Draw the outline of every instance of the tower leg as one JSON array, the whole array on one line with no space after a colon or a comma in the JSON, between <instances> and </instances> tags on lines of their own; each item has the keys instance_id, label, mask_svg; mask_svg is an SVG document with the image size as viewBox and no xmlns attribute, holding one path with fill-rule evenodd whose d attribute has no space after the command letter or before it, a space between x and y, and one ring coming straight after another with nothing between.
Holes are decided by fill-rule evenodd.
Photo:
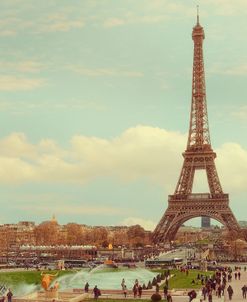
<instances>
[{"instance_id":1,"label":"tower leg","mask_svg":"<svg viewBox=\"0 0 247 302\"><path fill-rule=\"evenodd\" d=\"M208 200L203 198L202 200L194 200L192 201L187 199L178 201L170 200L169 205L165 213L161 219L155 230L153 234L153 239L155 243L161 243L170 242L174 240L177 232L184 222L193 218L202 216L209 217L216 220L224 225L230 231L234 230L241 235L241 230L229 206L227 201L218 200L216 203L215 200L209 199ZM200 194L194 194L195 197Z\"/></svg>"}]
</instances>

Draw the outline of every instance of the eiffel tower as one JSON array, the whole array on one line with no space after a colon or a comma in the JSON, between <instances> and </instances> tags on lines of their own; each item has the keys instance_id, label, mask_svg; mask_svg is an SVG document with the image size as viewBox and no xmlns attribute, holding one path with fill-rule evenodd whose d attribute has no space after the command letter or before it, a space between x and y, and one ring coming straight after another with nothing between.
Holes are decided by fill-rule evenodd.
<instances>
[{"instance_id":1,"label":"eiffel tower","mask_svg":"<svg viewBox=\"0 0 247 302\"><path fill-rule=\"evenodd\" d=\"M199 22L199 15L197 11L197 22L193 29L192 36L194 43L193 74L192 85L192 95L190 119L189 132L186 151L183 154L184 160L179 179L174 194L168 196L168 207L153 233L153 242L158 243L169 242L173 240L180 226L186 221L195 217L210 217L220 222L229 230L241 232L239 225L229 206L229 196L223 192L217 172L215 164L216 155L211 146L207 112L206 95L203 54L203 41L205 37L203 28ZM210 193L192 193L195 170L205 170Z\"/></svg>"}]
</instances>

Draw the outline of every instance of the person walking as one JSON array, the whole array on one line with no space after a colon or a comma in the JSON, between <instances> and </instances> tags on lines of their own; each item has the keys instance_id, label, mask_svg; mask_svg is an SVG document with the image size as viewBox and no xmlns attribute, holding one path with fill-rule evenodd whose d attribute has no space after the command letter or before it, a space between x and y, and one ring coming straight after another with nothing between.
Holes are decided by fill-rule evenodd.
<instances>
[{"instance_id":1,"label":"person walking","mask_svg":"<svg viewBox=\"0 0 247 302\"><path fill-rule=\"evenodd\" d=\"M163 289L164 297L164 299L167 299L168 291L168 287L165 285Z\"/></svg>"},{"instance_id":2,"label":"person walking","mask_svg":"<svg viewBox=\"0 0 247 302\"><path fill-rule=\"evenodd\" d=\"M123 277L121 284L122 289L124 290L125 284L125 279Z\"/></svg>"},{"instance_id":3,"label":"person walking","mask_svg":"<svg viewBox=\"0 0 247 302\"><path fill-rule=\"evenodd\" d=\"M227 289L228 295L229 296L229 300L232 300L233 293L234 293L232 288L230 284Z\"/></svg>"},{"instance_id":4,"label":"person walking","mask_svg":"<svg viewBox=\"0 0 247 302\"><path fill-rule=\"evenodd\" d=\"M229 273L227 278L229 283L230 281L231 283L232 277L231 273Z\"/></svg>"},{"instance_id":5,"label":"person walking","mask_svg":"<svg viewBox=\"0 0 247 302\"><path fill-rule=\"evenodd\" d=\"M208 302L212 302L212 291L209 291L208 294Z\"/></svg>"},{"instance_id":6,"label":"person walking","mask_svg":"<svg viewBox=\"0 0 247 302\"><path fill-rule=\"evenodd\" d=\"M133 287L133 292L134 298L136 298L138 293L138 285L135 283Z\"/></svg>"},{"instance_id":7,"label":"person walking","mask_svg":"<svg viewBox=\"0 0 247 302\"><path fill-rule=\"evenodd\" d=\"M139 285L138 288L138 297L141 298L142 296L142 291L143 289L141 285Z\"/></svg>"},{"instance_id":8,"label":"person walking","mask_svg":"<svg viewBox=\"0 0 247 302\"><path fill-rule=\"evenodd\" d=\"M123 292L124 298L127 298L127 287L124 283L123 288Z\"/></svg>"},{"instance_id":9,"label":"person walking","mask_svg":"<svg viewBox=\"0 0 247 302\"><path fill-rule=\"evenodd\" d=\"M89 283L87 281L84 288L85 293L88 293L89 289Z\"/></svg>"},{"instance_id":10,"label":"person walking","mask_svg":"<svg viewBox=\"0 0 247 302\"><path fill-rule=\"evenodd\" d=\"M189 293L188 291L189 301L190 302L194 299L195 299L197 295L195 291L196 290L191 290Z\"/></svg>"},{"instance_id":11,"label":"person walking","mask_svg":"<svg viewBox=\"0 0 247 302\"><path fill-rule=\"evenodd\" d=\"M221 297L222 288L221 285L219 285L217 290L217 294L218 298L222 298Z\"/></svg>"},{"instance_id":12,"label":"person walking","mask_svg":"<svg viewBox=\"0 0 247 302\"><path fill-rule=\"evenodd\" d=\"M170 293L168 293L167 296L167 302L172 302L172 297Z\"/></svg>"},{"instance_id":13,"label":"person walking","mask_svg":"<svg viewBox=\"0 0 247 302\"><path fill-rule=\"evenodd\" d=\"M96 301L101 294L100 290L98 288L96 284L93 290L94 295L94 299L96 299Z\"/></svg>"},{"instance_id":14,"label":"person walking","mask_svg":"<svg viewBox=\"0 0 247 302\"><path fill-rule=\"evenodd\" d=\"M247 287L245 284L241 289L242 291L242 295L244 299L246 299Z\"/></svg>"},{"instance_id":15,"label":"person walking","mask_svg":"<svg viewBox=\"0 0 247 302\"><path fill-rule=\"evenodd\" d=\"M10 288L7 294L7 300L8 302L12 302L12 298L13 294L11 291L11 290Z\"/></svg>"},{"instance_id":16,"label":"person walking","mask_svg":"<svg viewBox=\"0 0 247 302\"><path fill-rule=\"evenodd\" d=\"M205 285L202 289L202 291L203 299L206 300L207 290L206 286Z\"/></svg>"}]
</instances>

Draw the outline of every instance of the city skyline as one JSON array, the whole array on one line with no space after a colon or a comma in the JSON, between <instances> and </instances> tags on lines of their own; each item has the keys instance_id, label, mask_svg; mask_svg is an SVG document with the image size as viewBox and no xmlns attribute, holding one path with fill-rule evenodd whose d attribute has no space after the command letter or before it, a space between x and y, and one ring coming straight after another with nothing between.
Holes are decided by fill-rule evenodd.
<instances>
[{"instance_id":1,"label":"city skyline","mask_svg":"<svg viewBox=\"0 0 247 302\"><path fill-rule=\"evenodd\" d=\"M1 23L0 36L1 41L0 110L1 123L0 150L0 184L1 208L0 223L14 223L21 220L44 221L54 212L59 222L64 223L71 221L91 225L103 225L140 224L147 229L151 229L157 224L167 205L168 194L173 194L183 161L182 154L186 147L189 124L193 51L192 29L196 22L196 5L200 4L200 22L205 31L204 54L209 125L212 145L217 154L216 165L224 192L230 194L230 206L237 220L246 220L245 209L247 167L247 143L244 136L247 126L247 112L245 83L247 74L246 56L247 40L242 32L246 25L246 2L239 0L233 3L228 0L188 2L159 0L149 1L89 1L78 2L54 1L44 4L31 1L16 0L0 2ZM197 175L196 190L205 192L205 175Z\"/></svg>"}]
</instances>

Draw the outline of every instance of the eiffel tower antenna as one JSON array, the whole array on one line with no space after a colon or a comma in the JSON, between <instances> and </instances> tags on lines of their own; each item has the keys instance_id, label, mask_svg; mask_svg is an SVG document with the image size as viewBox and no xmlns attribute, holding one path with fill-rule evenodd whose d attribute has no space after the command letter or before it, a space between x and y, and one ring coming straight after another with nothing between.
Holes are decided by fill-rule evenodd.
<instances>
[{"instance_id":1,"label":"eiffel tower antenna","mask_svg":"<svg viewBox=\"0 0 247 302\"><path fill-rule=\"evenodd\" d=\"M220 222L229 230L234 230L240 234L241 230L229 206L229 196L223 192L217 172L215 164L216 153L213 151L210 140L207 108L205 79L203 53L203 41L205 38L203 27L199 24L199 9L197 5L197 22L192 31L192 38L194 43L194 47L192 81L192 91L190 120L187 147L183 154L184 160L177 185L174 194L168 196L168 207L153 233L153 241L156 243L168 242L174 240L176 234L180 226L185 222L195 217L207 217L212 218ZM205 170L209 188L209 193L192 193L195 171L197 170Z\"/></svg>"},{"instance_id":2,"label":"eiffel tower antenna","mask_svg":"<svg viewBox=\"0 0 247 302\"><path fill-rule=\"evenodd\" d=\"M199 5L197 5L197 25L199 25Z\"/></svg>"}]
</instances>

